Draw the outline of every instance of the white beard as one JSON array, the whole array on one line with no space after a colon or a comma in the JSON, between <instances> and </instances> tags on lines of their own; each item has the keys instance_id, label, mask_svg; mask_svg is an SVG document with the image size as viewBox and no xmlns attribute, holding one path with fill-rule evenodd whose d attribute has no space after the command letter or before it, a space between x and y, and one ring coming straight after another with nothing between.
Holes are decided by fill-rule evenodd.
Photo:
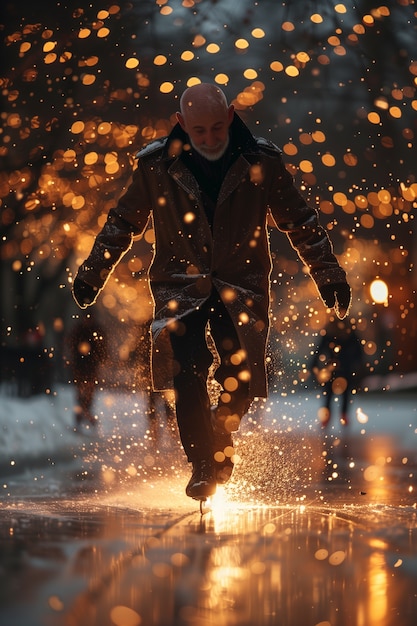
<instances>
[{"instance_id":1,"label":"white beard","mask_svg":"<svg viewBox=\"0 0 417 626\"><path fill-rule=\"evenodd\" d=\"M195 151L199 153L202 156L209 161L217 161L223 156L227 149L229 144L229 138L228 136L225 143L218 146L214 149L212 148L210 149L205 146L196 146L190 137L191 144Z\"/></svg>"}]
</instances>

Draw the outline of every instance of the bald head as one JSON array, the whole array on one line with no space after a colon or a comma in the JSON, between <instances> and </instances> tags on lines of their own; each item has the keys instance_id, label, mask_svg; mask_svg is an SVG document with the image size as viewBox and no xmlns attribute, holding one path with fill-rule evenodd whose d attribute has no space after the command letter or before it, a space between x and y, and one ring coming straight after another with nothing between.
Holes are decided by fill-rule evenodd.
<instances>
[{"instance_id":1,"label":"bald head","mask_svg":"<svg viewBox=\"0 0 417 626\"><path fill-rule=\"evenodd\" d=\"M185 117L207 110L214 110L226 112L228 108L227 100L223 91L215 85L207 83L201 83L188 88L183 93L180 100L180 106L181 114Z\"/></svg>"},{"instance_id":2,"label":"bald head","mask_svg":"<svg viewBox=\"0 0 417 626\"><path fill-rule=\"evenodd\" d=\"M223 91L215 85L206 83L201 83L185 90L180 101L180 110L177 114L178 121L184 131L189 135L192 147L209 160L218 160L226 150L229 139L229 127L233 119L233 105L228 106L226 97Z\"/></svg>"}]
</instances>

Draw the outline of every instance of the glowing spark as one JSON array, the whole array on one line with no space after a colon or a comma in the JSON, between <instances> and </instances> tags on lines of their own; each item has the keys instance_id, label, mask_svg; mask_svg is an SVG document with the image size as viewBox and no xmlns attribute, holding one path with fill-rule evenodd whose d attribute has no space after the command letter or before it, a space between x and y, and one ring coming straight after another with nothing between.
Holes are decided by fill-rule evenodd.
<instances>
[{"instance_id":1,"label":"glowing spark","mask_svg":"<svg viewBox=\"0 0 417 626\"><path fill-rule=\"evenodd\" d=\"M356 417L358 422L362 424L364 424L368 422L368 415L367 415L363 412L361 408L358 408L356 412Z\"/></svg>"}]
</instances>

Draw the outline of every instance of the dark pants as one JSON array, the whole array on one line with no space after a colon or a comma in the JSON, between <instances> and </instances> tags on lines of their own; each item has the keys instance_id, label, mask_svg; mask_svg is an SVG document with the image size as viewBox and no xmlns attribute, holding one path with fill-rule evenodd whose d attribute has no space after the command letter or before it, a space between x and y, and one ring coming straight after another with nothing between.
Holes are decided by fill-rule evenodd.
<instances>
[{"instance_id":1,"label":"dark pants","mask_svg":"<svg viewBox=\"0 0 417 626\"><path fill-rule=\"evenodd\" d=\"M349 407L352 395L352 391L354 387L351 382L345 374L342 373L337 375L346 380L347 384L346 388L341 395L341 399L340 410L343 415L348 415ZM323 388L323 394L326 398L325 402L325 406L331 413L331 406L332 400L334 396L333 385L334 380L336 377L335 375L331 380L326 383Z\"/></svg>"},{"instance_id":2,"label":"dark pants","mask_svg":"<svg viewBox=\"0 0 417 626\"><path fill-rule=\"evenodd\" d=\"M91 411L95 389L95 381L88 378L77 380L77 404L75 408L75 415L77 424L83 421L95 422Z\"/></svg>"},{"instance_id":3,"label":"dark pants","mask_svg":"<svg viewBox=\"0 0 417 626\"><path fill-rule=\"evenodd\" d=\"M249 408L250 404L247 362L230 315L215 291L207 302L200 308L179 321L175 329L170 335L174 356L174 385L178 426L183 447L189 461L210 458L212 453L213 429L211 418L210 399L207 384L209 369L213 362L213 355L207 346L206 335L208 324L220 361L214 376L222 388L215 413L217 427L224 432L231 432L238 429L240 420Z\"/></svg>"}]
</instances>

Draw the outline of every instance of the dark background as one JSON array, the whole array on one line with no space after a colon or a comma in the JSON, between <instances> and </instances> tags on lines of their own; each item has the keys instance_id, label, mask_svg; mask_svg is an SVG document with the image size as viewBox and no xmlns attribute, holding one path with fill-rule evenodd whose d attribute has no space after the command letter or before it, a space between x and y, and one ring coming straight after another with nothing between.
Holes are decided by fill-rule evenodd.
<instances>
[{"instance_id":1,"label":"dark background","mask_svg":"<svg viewBox=\"0 0 417 626\"><path fill-rule=\"evenodd\" d=\"M5 379L33 355L42 363L41 375L31 388L42 389L66 378L66 338L79 313L70 295L70 279L87 254L107 212L128 181L137 150L152 139L167 134L174 123L180 95L193 80L217 82L254 133L270 139L283 149L286 163L309 202L317 206L353 288L352 322L362 336L368 375L408 374L417 371L415 289L416 238L414 220L417 203L416 159L417 105L417 10L413 0L397 0L385 4L364 0L353 3L231 0L147 0L88 2L13 3L6 0L1 7L0 280L1 368ZM310 355L328 314L283 234L273 232L270 239L274 258L271 345L277 370L282 363L287 374L278 376L280 386L303 384ZM112 372L108 384L130 384L140 361L144 361L144 343L152 307L145 273L152 256L152 224L115 271L96 308L110 335ZM386 302L376 303L369 288L375 278L383 279L389 291Z\"/></svg>"}]
</instances>

